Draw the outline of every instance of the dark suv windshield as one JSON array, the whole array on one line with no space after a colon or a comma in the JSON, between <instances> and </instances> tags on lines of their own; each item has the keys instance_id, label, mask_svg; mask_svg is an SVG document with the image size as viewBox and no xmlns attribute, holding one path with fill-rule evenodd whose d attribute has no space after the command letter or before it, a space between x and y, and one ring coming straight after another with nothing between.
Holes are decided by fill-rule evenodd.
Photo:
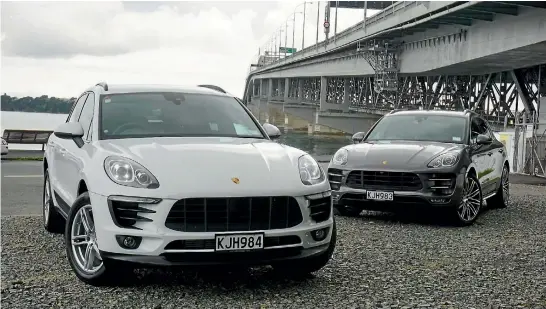
<instances>
[{"instance_id":1,"label":"dark suv windshield","mask_svg":"<svg viewBox=\"0 0 546 309\"><path fill-rule=\"evenodd\" d=\"M425 115L421 114L411 115L391 115L383 118L370 133L366 140L368 141L387 140L430 141L452 143L465 143L464 137L466 130L466 119L463 117L455 116L433 115Z\"/></svg>"},{"instance_id":2,"label":"dark suv windshield","mask_svg":"<svg viewBox=\"0 0 546 309\"><path fill-rule=\"evenodd\" d=\"M203 94L181 93L161 93L133 93L106 95L101 97L100 120L101 139L177 136L183 137L198 136L246 137L264 138L256 124L236 99L224 96Z\"/></svg>"}]
</instances>

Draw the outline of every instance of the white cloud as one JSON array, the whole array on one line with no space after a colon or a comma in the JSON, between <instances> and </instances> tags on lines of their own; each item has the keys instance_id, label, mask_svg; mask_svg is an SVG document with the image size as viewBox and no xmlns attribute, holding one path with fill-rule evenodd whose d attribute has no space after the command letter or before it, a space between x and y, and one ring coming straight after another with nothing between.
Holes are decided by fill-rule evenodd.
<instances>
[{"instance_id":1,"label":"white cloud","mask_svg":"<svg viewBox=\"0 0 546 309\"><path fill-rule=\"evenodd\" d=\"M245 80L250 64L257 52L293 11L297 3L293 1L275 2L240 2L231 4L203 2L163 3L149 9L130 10L121 2L91 2L2 2L2 48L1 91L10 94L43 95L70 97L76 96L87 87L99 81L119 83L190 84L207 83L216 84L239 96L243 93ZM315 3L307 5L306 18L306 46L314 44L317 20ZM339 9L338 22L338 32L361 20L362 11ZM302 18L301 14L296 17L296 47L301 50L301 32ZM292 45L292 27L288 25L288 46ZM321 2L320 21L324 16L324 2ZM320 41L325 37L320 25ZM332 31L334 14L332 9Z\"/></svg>"}]
</instances>

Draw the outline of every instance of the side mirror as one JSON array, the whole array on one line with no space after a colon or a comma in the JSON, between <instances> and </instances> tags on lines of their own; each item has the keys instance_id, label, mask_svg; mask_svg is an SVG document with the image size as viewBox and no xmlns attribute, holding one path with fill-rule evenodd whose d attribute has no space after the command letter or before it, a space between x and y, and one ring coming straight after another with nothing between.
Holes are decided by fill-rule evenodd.
<instances>
[{"instance_id":1,"label":"side mirror","mask_svg":"<svg viewBox=\"0 0 546 309\"><path fill-rule=\"evenodd\" d=\"M271 139L276 139L280 137L281 135L281 133L279 129L275 126L268 123L266 123L262 125L267 134Z\"/></svg>"},{"instance_id":2,"label":"side mirror","mask_svg":"<svg viewBox=\"0 0 546 309\"><path fill-rule=\"evenodd\" d=\"M82 126L77 122L67 122L69 123L64 123L57 127L54 131L55 136L60 137L58 138L70 139L74 138L83 137L84 133Z\"/></svg>"},{"instance_id":3,"label":"side mirror","mask_svg":"<svg viewBox=\"0 0 546 309\"><path fill-rule=\"evenodd\" d=\"M483 145L490 144L492 142L492 138L490 136L482 134L479 134L476 139L476 144L479 145Z\"/></svg>"},{"instance_id":4,"label":"side mirror","mask_svg":"<svg viewBox=\"0 0 546 309\"><path fill-rule=\"evenodd\" d=\"M84 133L83 129L80 123L76 122L67 122L69 123L64 123L57 127L54 131L55 136L65 139L71 139L75 142L77 146L81 148L84 144L83 137Z\"/></svg>"},{"instance_id":5,"label":"side mirror","mask_svg":"<svg viewBox=\"0 0 546 309\"><path fill-rule=\"evenodd\" d=\"M352 140L354 144L356 144L360 143L363 139L366 133L364 132L359 132L355 133L352 137Z\"/></svg>"}]
</instances>

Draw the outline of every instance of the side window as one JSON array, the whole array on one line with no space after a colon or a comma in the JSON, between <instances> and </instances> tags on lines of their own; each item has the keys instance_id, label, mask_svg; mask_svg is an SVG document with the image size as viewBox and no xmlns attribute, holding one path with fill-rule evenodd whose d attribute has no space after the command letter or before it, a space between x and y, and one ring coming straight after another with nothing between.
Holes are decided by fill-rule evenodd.
<instances>
[{"instance_id":1,"label":"side window","mask_svg":"<svg viewBox=\"0 0 546 309\"><path fill-rule=\"evenodd\" d=\"M93 120L94 108L94 95L91 91L88 96L85 102L85 104L81 112L81 114L78 121L82 125L84 132L84 138L85 136L87 140L88 138L88 133L91 128L92 118Z\"/></svg>"},{"instance_id":2,"label":"side window","mask_svg":"<svg viewBox=\"0 0 546 309\"><path fill-rule=\"evenodd\" d=\"M478 117L474 117L472 120L471 127L471 134L470 139L471 137L471 143L475 143L476 139L479 134L490 135L490 134L489 130L484 120Z\"/></svg>"},{"instance_id":3,"label":"side window","mask_svg":"<svg viewBox=\"0 0 546 309\"><path fill-rule=\"evenodd\" d=\"M87 93L84 93L75 103L71 113L69 117L66 122L74 122L78 120L80 116L81 111L83 107L83 105L88 95Z\"/></svg>"}]
</instances>

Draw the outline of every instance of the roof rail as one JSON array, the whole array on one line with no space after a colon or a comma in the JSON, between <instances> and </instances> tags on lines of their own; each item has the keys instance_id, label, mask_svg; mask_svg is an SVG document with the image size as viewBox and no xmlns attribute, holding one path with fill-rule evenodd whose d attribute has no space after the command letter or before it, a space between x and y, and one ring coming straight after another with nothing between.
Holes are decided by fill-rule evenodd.
<instances>
[{"instance_id":1,"label":"roof rail","mask_svg":"<svg viewBox=\"0 0 546 309\"><path fill-rule=\"evenodd\" d=\"M207 88L218 91L224 93L228 93L225 90L217 86L213 85L198 85L198 87L202 87Z\"/></svg>"},{"instance_id":2,"label":"roof rail","mask_svg":"<svg viewBox=\"0 0 546 309\"><path fill-rule=\"evenodd\" d=\"M97 86L102 86L100 87L104 88L105 91L108 91L108 84L105 82L100 82L95 85Z\"/></svg>"}]
</instances>

